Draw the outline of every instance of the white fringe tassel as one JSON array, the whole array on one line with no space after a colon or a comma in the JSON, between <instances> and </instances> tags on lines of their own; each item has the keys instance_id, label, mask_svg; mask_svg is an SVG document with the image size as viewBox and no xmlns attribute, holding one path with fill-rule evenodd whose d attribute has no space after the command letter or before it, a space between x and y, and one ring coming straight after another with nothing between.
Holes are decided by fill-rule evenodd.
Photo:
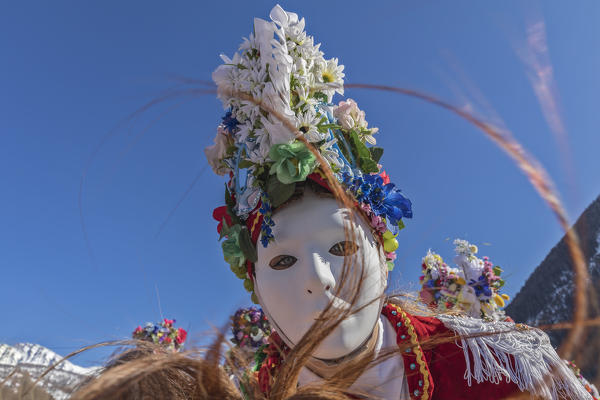
<instances>
[{"instance_id":1,"label":"white fringe tassel","mask_svg":"<svg viewBox=\"0 0 600 400\"><path fill-rule=\"evenodd\" d=\"M521 391L527 391L544 399L593 399L563 362L553 348L547 335L541 330L529 327L523 328L515 327L515 323L501 322L487 322L474 318L458 316L438 316L445 326L461 336L459 347L463 349L467 367L464 376L470 387L473 378L479 383L485 381L498 383L503 380L515 382Z\"/></svg>"}]
</instances>

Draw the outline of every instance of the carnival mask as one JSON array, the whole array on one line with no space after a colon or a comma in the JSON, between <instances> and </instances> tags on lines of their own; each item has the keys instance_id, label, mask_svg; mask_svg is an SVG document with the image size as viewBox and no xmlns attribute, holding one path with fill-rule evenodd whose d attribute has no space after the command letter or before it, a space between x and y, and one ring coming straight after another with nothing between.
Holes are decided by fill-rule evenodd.
<instances>
[{"instance_id":1,"label":"carnival mask","mask_svg":"<svg viewBox=\"0 0 600 400\"><path fill-rule=\"evenodd\" d=\"M292 347L301 339L329 303L340 312L348 309L355 295L354 305L348 317L322 342L313 355L322 359L336 359L344 356L359 348L370 336L379 317L383 294L386 284L387 270L384 252L374 238L368 225L359 218L353 218L349 209L340 208L335 199L319 197L310 190L306 190L304 196L278 211L274 215L275 226L273 230L275 240L267 247L258 246L258 259L255 265L255 288L261 305L284 340ZM347 282L341 282L345 258L352 259L347 262Z\"/></svg>"}]
</instances>

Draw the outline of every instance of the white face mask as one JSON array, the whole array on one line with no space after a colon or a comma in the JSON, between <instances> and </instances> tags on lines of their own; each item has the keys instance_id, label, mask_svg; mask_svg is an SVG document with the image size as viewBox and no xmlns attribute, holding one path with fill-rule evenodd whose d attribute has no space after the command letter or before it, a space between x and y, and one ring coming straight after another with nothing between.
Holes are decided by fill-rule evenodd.
<instances>
[{"instance_id":1,"label":"white face mask","mask_svg":"<svg viewBox=\"0 0 600 400\"><path fill-rule=\"evenodd\" d=\"M292 347L299 341L329 303L341 309L348 306L352 295L345 292L345 288L351 289L350 282L355 282L362 269L364 276L354 309L371 303L358 312L350 314L318 347L313 356L323 359L334 359L342 357L359 348L370 336L380 315L381 307L380 299L385 289L387 273L385 258L366 223L359 219L358 223L352 222L349 210L340 209L335 199L318 197L308 189L302 198L275 213L273 217L275 224L273 231L275 240L266 247L258 246L258 260L255 264L256 281L255 289L263 308L280 332L283 339ZM358 246L351 265L349 281L344 284L344 290L336 297L336 289L339 285L344 262L344 247L352 249L344 229L350 222L354 228L354 244Z\"/></svg>"}]
</instances>

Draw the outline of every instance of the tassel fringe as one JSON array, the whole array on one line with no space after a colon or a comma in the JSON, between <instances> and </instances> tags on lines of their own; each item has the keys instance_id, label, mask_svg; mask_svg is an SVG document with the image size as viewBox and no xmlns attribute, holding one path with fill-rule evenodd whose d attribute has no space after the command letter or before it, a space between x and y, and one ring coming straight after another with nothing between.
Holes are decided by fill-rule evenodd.
<instances>
[{"instance_id":1,"label":"tassel fringe","mask_svg":"<svg viewBox=\"0 0 600 400\"><path fill-rule=\"evenodd\" d=\"M463 349L467 367L464 376L470 387L474 378L478 382L489 381L495 383L505 380L515 382L521 391L527 391L544 399L588 399L593 400L591 396L559 357L552 346L548 337L542 330L508 322L487 322L469 317L453 316L438 316L445 326L462 337L457 345Z\"/></svg>"}]
</instances>

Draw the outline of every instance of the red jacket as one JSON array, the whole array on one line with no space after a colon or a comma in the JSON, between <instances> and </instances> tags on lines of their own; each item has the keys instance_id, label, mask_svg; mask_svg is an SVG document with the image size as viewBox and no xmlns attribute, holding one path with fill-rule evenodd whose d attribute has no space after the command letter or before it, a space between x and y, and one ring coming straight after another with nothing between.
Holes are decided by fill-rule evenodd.
<instances>
[{"instance_id":1,"label":"red jacket","mask_svg":"<svg viewBox=\"0 0 600 400\"><path fill-rule=\"evenodd\" d=\"M382 311L396 329L397 333L397 342L400 347L406 349L402 351L404 362L405 371L410 391L411 399L434 400L442 399L446 400L483 399L502 399L521 392L517 385L512 382L491 383L487 381L480 383L473 382L470 387L465 379L466 363L464 352L453 340L447 341L455 335L437 318L409 315L393 304L387 304ZM444 343L432 344L437 338ZM431 345L426 344L432 340Z\"/></svg>"},{"instance_id":2,"label":"red jacket","mask_svg":"<svg viewBox=\"0 0 600 400\"><path fill-rule=\"evenodd\" d=\"M431 317L410 315L395 304L386 304L381 311L396 329L397 343L401 351L411 400L450 400L483 399L487 400L504 399L516 394L533 392L538 398L557 400L562 399L577 399L594 400L555 352L546 334L539 330L521 325L506 323L491 324L477 319L447 316ZM256 370L261 390L267 394L272 385L277 367L284 361L287 348L275 332L270 337L271 344L262 350Z\"/></svg>"}]
</instances>

